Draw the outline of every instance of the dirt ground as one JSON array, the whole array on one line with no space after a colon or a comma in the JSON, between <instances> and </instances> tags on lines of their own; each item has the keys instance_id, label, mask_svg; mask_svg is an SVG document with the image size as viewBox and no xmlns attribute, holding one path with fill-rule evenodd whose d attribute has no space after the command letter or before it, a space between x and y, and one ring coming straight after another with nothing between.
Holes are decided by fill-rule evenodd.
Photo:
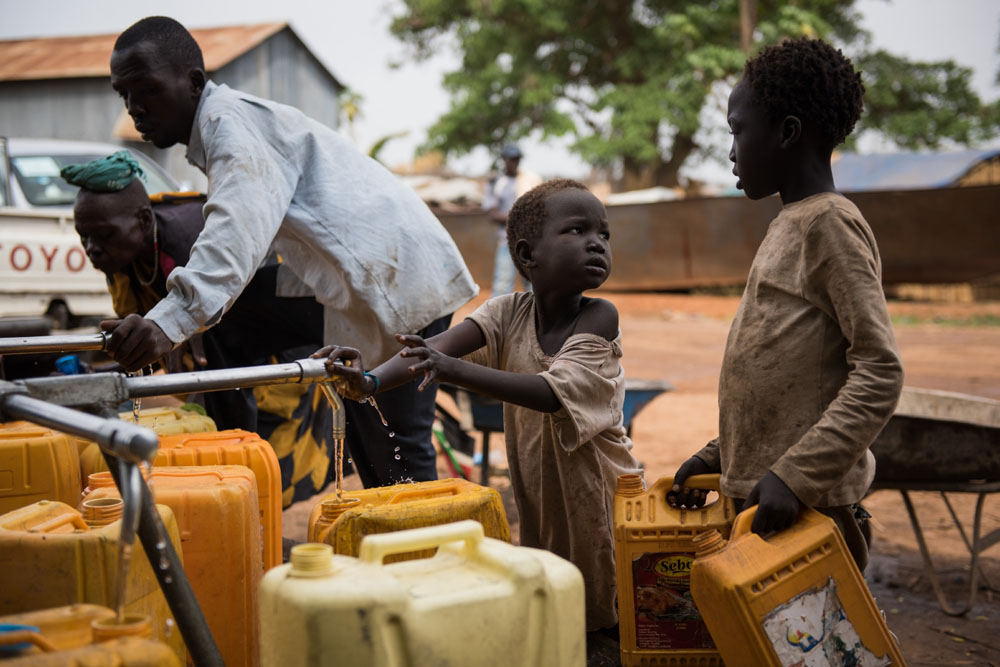
<instances>
[{"instance_id":1,"label":"dirt ground","mask_svg":"<svg viewBox=\"0 0 1000 667\"><path fill-rule=\"evenodd\" d=\"M717 433L717 384L727 332L739 297L698 295L602 293L618 306L626 354L623 360L628 377L667 380L676 388L654 400L635 418L633 427L634 453L645 465L647 484L674 473L678 465ZM911 666L950 665L1000 665L1000 544L986 551L979 561L988 584L981 585L974 608L962 618L944 615L934 598L899 491L883 491L871 493L864 505L873 515L872 561L865 576ZM907 386L948 390L1000 400L1000 302L939 304L893 301L890 308L905 368ZM939 495L928 491L911 493L941 579L952 602L968 593L969 555ZM303 541L310 500L285 511L285 537ZM987 497L983 518L982 535L1000 529L1000 497ZM971 529L975 495L951 494L958 517ZM502 491L515 535L516 516L504 478L498 475L492 482ZM481 297L456 315L456 322L485 298ZM355 475L346 479L346 488L361 488ZM493 450L502 449L500 437L494 436Z\"/></svg>"}]
</instances>

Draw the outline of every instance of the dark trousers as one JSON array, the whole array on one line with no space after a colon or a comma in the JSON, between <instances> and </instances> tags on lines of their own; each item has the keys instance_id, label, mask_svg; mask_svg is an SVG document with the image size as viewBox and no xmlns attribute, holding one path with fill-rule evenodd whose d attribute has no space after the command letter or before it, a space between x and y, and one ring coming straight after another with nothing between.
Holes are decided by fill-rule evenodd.
<instances>
[{"instance_id":1,"label":"dark trousers","mask_svg":"<svg viewBox=\"0 0 1000 667\"><path fill-rule=\"evenodd\" d=\"M417 391L420 379L378 394L375 399L389 427L383 425L375 408L368 404L345 401L346 415L346 445L358 473L365 488L391 485L409 481L427 481L437 479L436 452L431 439L431 435L435 414L436 383L432 383L421 392ZM428 338L449 329L452 315L447 315L433 322L418 333L421 337Z\"/></svg>"},{"instance_id":2,"label":"dark trousers","mask_svg":"<svg viewBox=\"0 0 1000 667\"><path fill-rule=\"evenodd\" d=\"M204 333L203 342L209 370L267 364L273 355L283 362L305 357L323 346L323 307L312 297L275 297L278 265L269 265L259 269L236 301L218 324ZM240 428L257 432L258 411L252 388L205 393L205 408L220 429Z\"/></svg>"}]
</instances>

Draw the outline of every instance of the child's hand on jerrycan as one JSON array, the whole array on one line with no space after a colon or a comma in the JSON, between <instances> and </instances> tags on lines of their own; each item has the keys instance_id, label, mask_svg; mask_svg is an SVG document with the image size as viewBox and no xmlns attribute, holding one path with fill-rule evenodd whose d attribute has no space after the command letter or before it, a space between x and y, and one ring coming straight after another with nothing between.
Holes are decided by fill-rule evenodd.
<instances>
[{"instance_id":1,"label":"child's hand on jerrycan","mask_svg":"<svg viewBox=\"0 0 1000 667\"><path fill-rule=\"evenodd\" d=\"M683 485L690 476L705 474L719 473L719 470L713 470L711 466L697 456L690 456L673 475L673 484L666 496L668 504L673 507L694 509L702 507L705 503L709 491L701 489L690 488Z\"/></svg>"},{"instance_id":2,"label":"child's hand on jerrycan","mask_svg":"<svg viewBox=\"0 0 1000 667\"><path fill-rule=\"evenodd\" d=\"M769 471L752 489L740 511L745 510L755 505L759 505L751 527L752 532L761 535L773 532L779 532L789 527L794 523L802 508L802 504L798 498L774 472Z\"/></svg>"},{"instance_id":3,"label":"child's hand on jerrycan","mask_svg":"<svg viewBox=\"0 0 1000 667\"><path fill-rule=\"evenodd\" d=\"M354 401L361 402L373 395L377 387L374 378L366 373L360 351L354 348L330 345L324 347L312 354L309 358L321 358L326 357L325 366L328 374L333 375L333 382L339 394Z\"/></svg>"}]
</instances>

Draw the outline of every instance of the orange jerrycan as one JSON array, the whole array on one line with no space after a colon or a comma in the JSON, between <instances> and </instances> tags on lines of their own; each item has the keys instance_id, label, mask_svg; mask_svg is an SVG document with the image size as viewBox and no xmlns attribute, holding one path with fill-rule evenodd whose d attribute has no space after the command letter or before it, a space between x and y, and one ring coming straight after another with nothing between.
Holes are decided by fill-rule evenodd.
<instances>
[{"instance_id":1,"label":"orange jerrycan","mask_svg":"<svg viewBox=\"0 0 1000 667\"><path fill-rule=\"evenodd\" d=\"M308 528L308 541L329 543L337 554L357 556L364 536L449 523L465 519L480 521L487 537L510 542L510 528L499 492L462 479L439 480L404 484L347 492L340 501L334 493L325 497L311 510ZM430 552L390 556L390 562L432 555Z\"/></svg>"},{"instance_id":2,"label":"orange jerrycan","mask_svg":"<svg viewBox=\"0 0 1000 667\"><path fill-rule=\"evenodd\" d=\"M691 574L691 589L727 665L856 665L860 667L906 664L834 521L811 509L805 509L792 527L765 538L750 532L756 506L737 516L728 545L719 533L704 533L697 538L698 552Z\"/></svg>"},{"instance_id":3,"label":"orange jerrycan","mask_svg":"<svg viewBox=\"0 0 1000 667\"><path fill-rule=\"evenodd\" d=\"M159 407L141 410L138 424L151 429L159 435L171 435L185 433L214 432L218 430L215 423L211 418L198 412L177 407ZM81 480L86 481L91 473L107 471L107 466L97 443L78 437L75 442L79 452ZM121 412L118 417L123 421L134 422L134 417L132 412Z\"/></svg>"},{"instance_id":4,"label":"orange jerrycan","mask_svg":"<svg viewBox=\"0 0 1000 667\"><path fill-rule=\"evenodd\" d=\"M68 606L0 617L0 657L8 657L1 663L6 667L36 665L58 667L85 665L149 665L180 666L178 658L168 646L152 639L152 624L148 616L127 616L124 624L118 624L115 612L108 608L89 604L77 604Z\"/></svg>"},{"instance_id":5,"label":"orange jerrycan","mask_svg":"<svg viewBox=\"0 0 1000 667\"><path fill-rule=\"evenodd\" d=\"M52 500L75 505L81 485L78 452L69 436L25 421L13 421L0 424L0 515L41 500Z\"/></svg>"},{"instance_id":6,"label":"orange jerrycan","mask_svg":"<svg viewBox=\"0 0 1000 667\"><path fill-rule=\"evenodd\" d=\"M76 509L57 501L41 501L0 516L0 614L10 614L79 603L114 606L118 573L118 544L121 526L120 519L96 528L90 526ZM168 644L181 661L187 655L180 633L174 630L174 620L144 551L137 542L133 550L127 579L125 612L151 618L154 636ZM167 534L179 552L180 540L176 521L169 507L157 505Z\"/></svg>"},{"instance_id":7,"label":"orange jerrycan","mask_svg":"<svg viewBox=\"0 0 1000 667\"><path fill-rule=\"evenodd\" d=\"M690 573L695 551L694 537L706 531L715 530L727 536L736 513L732 500L720 494L718 501L697 509L678 509L667 504L666 495L673 484L673 477L662 478L645 491L639 474L620 475L614 501L614 527L616 572L622 664L626 667L637 665L664 665L709 667L723 664L699 610L690 594ZM719 491L719 474L691 476L685 484L691 488Z\"/></svg>"},{"instance_id":8,"label":"orange jerrycan","mask_svg":"<svg viewBox=\"0 0 1000 667\"><path fill-rule=\"evenodd\" d=\"M206 466L202 467L154 467L148 478L157 502L173 509L179 527L184 568L226 665L259 665L257 591L263 571L262 563L261 523L257 503L257 490L254 474L245 466ZM95 473L90 478L91 491L84 499L83 507L91 506L100 499L119 499L119 493L108 473Z\"/></svg>"},{"instance_id":9,"label":"orange jerrycan","mask_svg":"<svg viewBox=\"0 0 1000 667\"><path fill-rule=\"evenodd\" d=\"M359 558L333 554L330 545L310 543L292 547L291 562L266 572L261 585L261 654L264 667L423 667L429 665L547 667L582 667L586 664L583 579L578 569L566 560L545 551L521 547L484 537L481 523L471 520L365 537ZM434 557L383 564L390 554L436 549Z\"/></svg>"},{"instance_id":10,"label":"orange jerrycan","mask_svg":"<svg viewBox=\"0 0 1000 667\"><path fill-rule=\"evenodd\" d=\"M159 449L153 463L154 467L167 466L201 466L238 465L250 468L255 475L258 495L258 506L261 518L263 546L263 563L265 571L282 563L282 501L280 468L276 455L269 443L254 433L238 429L224 431L167 435L161 436Z\"/></svg>"}]
</instances>

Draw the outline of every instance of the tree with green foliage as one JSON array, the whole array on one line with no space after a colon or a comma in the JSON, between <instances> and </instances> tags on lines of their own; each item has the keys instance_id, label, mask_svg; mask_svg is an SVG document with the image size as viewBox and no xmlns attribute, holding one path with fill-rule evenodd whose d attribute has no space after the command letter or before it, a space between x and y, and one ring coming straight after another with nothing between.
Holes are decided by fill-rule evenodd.
<instances>
[{"instance_id":1,"label":"tree with green foliage","mask_svg":"<svg viewBox=\"0 0 1000 667\"><path fill-rule=\"evenodd\" d=\"M456 47L462 58L462 67L445 75L443 83L451 96L451 108L431 127L425 148L456 156L483 144L493 148L538 131L543 139L572 134L574 150L591 165L621 169L626 188L678 185L678 172L688 158L711 150L700 131L706 109L719 105L720 85L736 80L750 50L797 35L820 36L843 48L864 72L867 108L857 131L876 130L903 148L936 147L943 139L968 144L984 138L998 128L996 108L984 106L970 86L971 71L952 62L914 63L881 51L871 51L852 0L403 0L403 12L394 18L391 31L423 59L445 45Z\"/></svg>"}]
</instances>

